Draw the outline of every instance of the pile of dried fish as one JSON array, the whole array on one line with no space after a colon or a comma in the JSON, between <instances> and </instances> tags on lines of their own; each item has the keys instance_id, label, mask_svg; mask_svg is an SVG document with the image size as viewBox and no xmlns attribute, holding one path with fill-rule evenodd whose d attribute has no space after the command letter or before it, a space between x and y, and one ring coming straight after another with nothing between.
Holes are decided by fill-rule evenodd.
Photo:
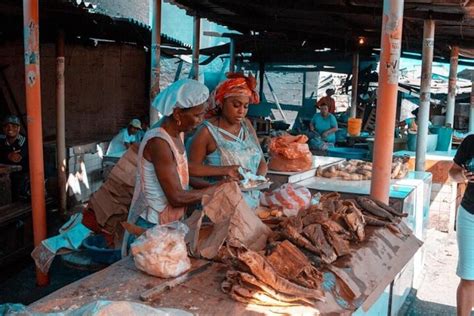
<instances>
[{"instance_id":1,"label":"pile of dried fish","mask_svg":"<svg viewBox=\"0 0 474 316\"><path fill-rule=\"evenodd\" d=\"M222 290L237 301L262 305L281 306L288 306L306 304L312 305L317 301L324 301L324 293L322 289L323 278L321 271L324 267L328 267L340 257L351 253L351 243L363 242L366 238L366 225L387 227L396 234L402 234L397 225L402 217L406 215L383 203L366 197L359 197L355 199L342 199L338 193L330 193L321 196L319 204L300 212L297 216L282 219L278 225L272 227L272 234L268 240L266 253L261 253L241 248L227 248L227 257L222 259L232 267L227 273L226 279L222 284Z\"/></svg>"},{"instance_id":2,"label":"pile of dried fish","mask_svg":"<svg viewBox=\"0 0 474 316\"><path fill-rule=\"evenodd\" d=\"M350 181L369 180L372 178L372 163L360 160L348 160L338 165L334 165L323 169L320 166L317 171L317 176L328 178L339 178ZM398 157L394 157L392 164L391 175L391 179L401 179L405 177L409 170L407 158Z\"/></svg>"}]
</instances>

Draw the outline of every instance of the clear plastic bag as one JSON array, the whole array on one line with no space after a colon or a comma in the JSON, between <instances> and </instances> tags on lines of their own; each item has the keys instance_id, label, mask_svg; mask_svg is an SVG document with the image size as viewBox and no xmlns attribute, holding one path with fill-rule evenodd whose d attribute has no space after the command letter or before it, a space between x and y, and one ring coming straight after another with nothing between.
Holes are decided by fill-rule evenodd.
<instances>
[{"instance_id":1,"label":"clear plastic bag","mask_svg":"<svg viewBox=\"0 0 474 316\"><path fill-rule=\"evenodd\" d=\"M191 263L188 257L186 244L184 239L189 230L187 226L180 222L173 222L166 225L158 225L148 230L134 241L131 246L131 252L134 258L135 264L138 269L151 275L163 278L175 277L190 269Z\"/></svg>"}]
</instances>

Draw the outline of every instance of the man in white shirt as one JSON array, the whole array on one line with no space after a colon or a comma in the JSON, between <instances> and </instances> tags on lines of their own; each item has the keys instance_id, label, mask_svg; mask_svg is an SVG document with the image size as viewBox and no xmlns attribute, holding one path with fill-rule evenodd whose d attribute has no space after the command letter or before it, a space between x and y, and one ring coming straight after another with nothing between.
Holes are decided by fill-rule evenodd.
<instances>
[{"instance_id":1,"label":"man in white shirt","mask_svg":"<svg viewBox=\"0 0 474 316\"><path fill-rule=\"evenodd\" d=\"M139 143L139 132L142 128L140 120L136 119L133 119L126 128L121 129L119 133L112 139L109 145L106 155L110 155L125 152L129 147L133 143Z\"/></svg>"}]
</instances>

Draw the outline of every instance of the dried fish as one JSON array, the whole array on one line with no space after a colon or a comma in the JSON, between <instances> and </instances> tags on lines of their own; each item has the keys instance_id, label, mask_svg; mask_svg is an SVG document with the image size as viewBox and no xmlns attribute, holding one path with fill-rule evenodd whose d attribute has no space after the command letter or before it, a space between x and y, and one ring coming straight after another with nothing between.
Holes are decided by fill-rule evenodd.
<instances>
[{"instance_id":1,"label":"dried fish","mask_svg":"<svg viewBox=\"0 0 474 316\"><path fill-rule=\"evenodd\" d=\"M280 277L263 256L254 251L248 250L238 256L238 259L247 266L256 278L270 286L277 291L287 294L301 297L310 298L322 301L325 301L324 294L321 290L309 289L296 284L284 278Z\"/></svg>"},{"instance_id":2,"label":"dried fish","mask_svg":"<svg viewBox=\"0 0 474 316\"><path fill-rule=\"evenodd\" d=\"M393 215L400 217L405 217L409 215L406 213L399 212L399 211L389 205L386 204L378 200L371 198L371 200L377 204L377 205Z\"/></svg>"},{"instance_id":3,"label":"dried fish","mask_svg":"<svg viewBox=\"0 0 474 316\"><path fill-rule=\"evenodd\" d=\"M333 262L338 258L332 246L328 242L325 236L322 226L319 224L312 224L305 227L303 233L313 244L316 247L320 250L320 256L323 262L328 263L328 264Z\"/></svg>"},{"instance_id":4,"label":"dried fish","mask_svg":"<svg viewBox=\"0 0 474 316\"><path fill-rule=\"evenodd\" d=\"M370 199L366 197L357 197L357 203L366 211L376 216L393 221L393 215L381 207L376 204L375 202Z\"/></svg>"}]
</instances>

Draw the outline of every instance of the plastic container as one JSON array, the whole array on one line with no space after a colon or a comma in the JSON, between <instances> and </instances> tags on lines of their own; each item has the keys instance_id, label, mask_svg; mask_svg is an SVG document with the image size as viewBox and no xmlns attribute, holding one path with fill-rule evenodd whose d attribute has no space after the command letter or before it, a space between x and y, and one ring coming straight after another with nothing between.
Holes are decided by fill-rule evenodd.
<instances>
[{"instance_id":1,"label":"plastic container","mask_svg":"<svg viewBox=\"0 0 474 316\"><path fill-rule=\"evenodd\" d=\"M427 152L431 152L436 151L437 146L438 136L437 134L431 134L427 135ZM409 132L408 134L407 143L407 149L410 151L416 151L417 135L418 134L414 133Z\"/></svg>"},{"instance_id":2,"label":"plastic container","mask_svg":"<svg viewBox=\"0 0 474 316\"><path fill-rule=\"evenodd\" d=\"M327 155L333 157L343 158L350 159L367 159L369 150L357 148L343 147L335 147L327 149Z\"/></svg>"},{"instance_id":3,"label":"plastic container","mask_svg":"<svg viewBox=\"0 0 474 316\"><path fill-rule=\"evenodd\" d=\"M437 125L431 125L433 126L429 126L429 132L432 134L438 134L440 129L444 127L443 126Z\"/></svg>"},{"instance_id":4,"label":"plastic container","mask_svg":"<svg viewBox=\"0 0 474 316\"><path fill-rule=\"evenodd\" d=\"M355 137L359 136L361 132L362 120L363 119L357 118L349 118L348 121L348 134L351 136Z\"/></svg>"},{"instance_id":5,"label":"plastic container","mask_svg":"<svg viewBox=\"0 0 474 316\"><path fill-rule=\"evenodd\" d=\"M92 260L98 263L111 264L121 259L121 249L111 249L107 248L107 244L105 238L101 235L91 235L84 240L82 245L86 249L86 253L90 256Z\"/></svg>"},{"instance_id":6,"label":"plastic container","mask_svg":"<svg viewBox=\"0 0 474 316\"><path fill-rule=\"evenodd\" d=\"M438 132L438 137L436 149L438 151L447 151L451 150L453 129L451 128L445 127L441 127Z\"/></svg>"}]
</instances>

